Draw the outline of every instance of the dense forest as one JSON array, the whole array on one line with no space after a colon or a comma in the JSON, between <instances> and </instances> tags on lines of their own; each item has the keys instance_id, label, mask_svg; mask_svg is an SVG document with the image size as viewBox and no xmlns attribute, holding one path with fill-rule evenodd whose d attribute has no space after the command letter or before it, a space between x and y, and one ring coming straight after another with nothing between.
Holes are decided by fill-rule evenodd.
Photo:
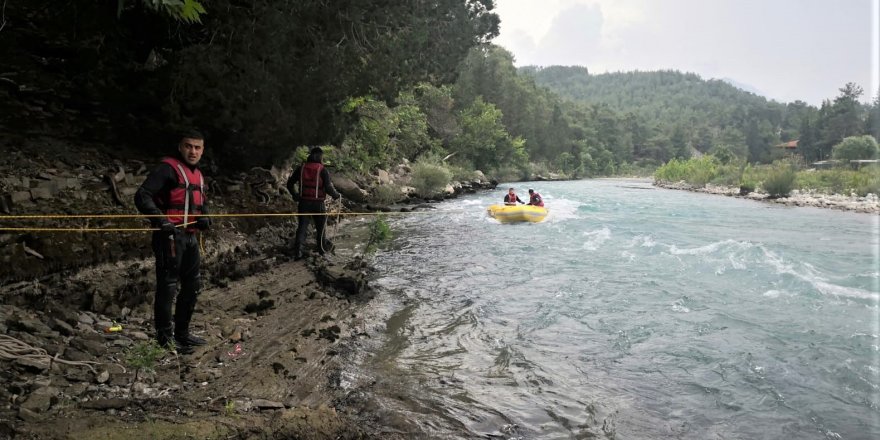
<instances>
[{"instance_id":1,"label":"dense forest","mask_svg":"<svg viewBox=\"0 0 880 440\"><path fill-rule=\"evenodd\" d=\"M782 142L800 140L799 149L808 161L830 158L832 147L847 137L863 134L879 135L880 107L876 97L871 105L862 105L864 90L852 83L843 86L838 97L824 101L819 109L801 101L782 104L739 89L721 80L705 80L694 74L674 71L610 73L591 75L585 67L554 66L543 68L530 66L522 68L521 72L534 78L537 84L547 87L570 101L585 105L606 106L618 113L634 116L651 133L672 149L664 151L655 149L647 154L636 154L636 159L652 157L663 162L671 156L680 156L685 145L703 153L711 152L722 148L752 162L770 162L780 154L773 147Z\"/></svg>"},{"instance_id":2,"label":"dense forest","mask_svg":"<svg viewBox=\"0 0 880 440\"><path fill-rule=\"evenodd\" d=\"M218 0L200 3L195 0L77 0L66 2L34 0L7 4L0 45L5 67L0 76L0 130L9 137L39 135L126 145L154 154L169 145L164 135L179 128L196 127L207 133L212 157L225 167L244 168L284 159L300 146L326 145L333 164L345 172L366 173L407 160L439 163L456 173L479 168L500 178L527 178L554 171L572 177L612 174L690 156L695 152L728 154L753 162L770 162L782 154L774 145L797 138L808 161L826 158L843 138L866 133L878 137L880 104L862 105L863 91L851 83L818 108L799 101L782 105L724 83L674 71L591 74L583 67L515 67L512 53L490 43L500 30L493 0L339 1Z\"/></svg>"}]
</instances>

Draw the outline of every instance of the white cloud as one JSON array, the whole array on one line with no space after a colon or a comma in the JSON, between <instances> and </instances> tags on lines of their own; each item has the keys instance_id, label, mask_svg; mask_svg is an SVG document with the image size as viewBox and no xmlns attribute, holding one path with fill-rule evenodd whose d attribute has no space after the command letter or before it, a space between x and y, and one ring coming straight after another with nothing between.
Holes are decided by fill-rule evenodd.
<instances>
[{"instance_id":1,"label":"white cloud","mask_svg":"<svg viewBox=\"0 0 880 440\"><path fill-rule=\"evenodd\" d=\"M772 98L785 101L800 99L816 104L839 93L837 89L849 81L857 82L867 90L876 90L872 73L873 51L878 50L872 38L872 8L879 0L850 0L843 2L824 0L714 0L710 1L690 0L545 0L540 2L524 0L501 0L497 7L503 23L501 33L496 42L512 51L520 64L584 64L593 72L628 70L676 69L695 72L705 77L730 78L764 91Z\"/></svg>"}]
</instances>

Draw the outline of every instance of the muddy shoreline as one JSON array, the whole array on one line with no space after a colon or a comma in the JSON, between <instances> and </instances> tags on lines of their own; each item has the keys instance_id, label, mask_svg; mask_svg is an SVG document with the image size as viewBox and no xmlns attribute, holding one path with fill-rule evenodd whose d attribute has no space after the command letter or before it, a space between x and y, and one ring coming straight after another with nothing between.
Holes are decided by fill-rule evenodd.
<instances>
[{"instance_id":1,"label":"muddy shoreline","mask_svg":"<svg viewBox=\"0 0 880 440\"><path fill-rule=\"evenodd\" d=\"M366 240L366 222L346 221L328 227L338 250L328 261L314 254L302 261L292 261L290 245L295 228L294 219L223 219L204 237L203 287L193 322L194 333L207 339L208 345L187 356L167 354L153 364L153 371L138 371L130 361L132 349L152 339L153 260L149 250L149 232L91 233L64 233L29 231L0 232L0 305L0 331L12 338L3 340L0 359L0 438L28 439L131 438L411 438L419 435L407 421L377 410L370 393L377 380L366 375L353 377L352 367L365 361L364 347L373 346L383 337L383 319L369 305L375 293L369 285L370 267L359 255ZM12 153L10 163L1 170L0 194L6 201L5 214L90 213L135 213L125 199L149 168L150 160L108 156L99 149L74 151L60 144L35 157L27 147ZM269 178L254 182L246 175L218 182L212 203L214 212L292 212L296 207ZM38 227L144 227L140 220L41 220ZM347 210L402 211L430 208L432 201L409 199L396 206L374 206L348 201ZM475 182L455 185L445 198L495 185ZM120 323L123 331L108 333L106 327Z\"/></svg>"}]
</instances>

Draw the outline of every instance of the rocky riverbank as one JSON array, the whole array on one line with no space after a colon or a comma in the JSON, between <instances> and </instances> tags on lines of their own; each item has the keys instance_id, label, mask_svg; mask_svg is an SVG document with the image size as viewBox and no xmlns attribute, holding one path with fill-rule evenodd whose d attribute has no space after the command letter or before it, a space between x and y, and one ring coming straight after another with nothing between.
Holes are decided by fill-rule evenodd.
<instances>
[{"instance_id":1,"label":"rocky riverbank","mask_svg":"<svg viewBox=\"0 0 880 440\"><path fill-rule=\"evenodd\" d=\"M857 195L827 194L815 191L805 191L793 190L789 197L771 198L768 194L758 191L742 194L739 188L708 184L702 187L692 185L682 181L674 183L655 181L653 185L663 188L737 197L792 206L825 208L866 213L880 213L880 197L874 194L869 194L863 198Z\"/></svg>"},{"instance_id":2,"label":"rocky riverbank","mask_svg":"<svg viewBox=\"0 0 880 440\"><path fill-rule=\"evenodd\" d=\"M149 248L149 232L46 232L33 228L145 228L141 219L39 219L4 220L1 226L29 228L21 231L0 231L0 329L5 336L0 342L0 438L400 438L404 434L391 432L371 409L366 385L342 376L343 366L350 367L359 357L357 346L381 332L364 311L373 294L367 282L369 267L355 251L365 240L365 228L346 223L330 227L338 249L330 261L314 256L302 261L291 261L289 244L296 225L292 218L222 218L204 238L203 289L194 319L194 332L210 343L187 357L166 353L146 368L137 368L138 350L152 340L153 263ZM6 214L134 214L131 196L154 161L126 154L110 155L102 148L72 148L64 143L36 139L33 144L7 150L8 163L0 166L0 209ZM207 161L213 212L293 212L296 206L284 189L284 166L224 176ZM409 210L430 207L431 201L417 198L406 188L407 170L405 164L389 174L338 179L346 210ZM406 193L391 207L370 202L371 185L395 183ZM478 180L450 185L440 199L495 186L493 182ZM122 331L106 331L118 323Z\"/></svg>"}]
</instances>

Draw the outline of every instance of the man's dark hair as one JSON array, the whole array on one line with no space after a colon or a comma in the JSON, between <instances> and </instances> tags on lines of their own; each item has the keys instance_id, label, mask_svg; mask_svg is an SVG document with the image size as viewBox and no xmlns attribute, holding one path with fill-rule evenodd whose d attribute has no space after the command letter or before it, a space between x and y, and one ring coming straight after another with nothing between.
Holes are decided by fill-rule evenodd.
<instances>
[{"instance_id":1,"label":"man's dark hair","mask_svg":"<svg viewBox=\"0 0 880 440\"><path fill-rule=\"evenodd\" d=\"M315 147L311 149L310 154L311 155L316 156L323 155L323 150L319 147Z\"/></svg>"},{"instance_id":2,"label":"man's dark hair","mask_svg":"<svg viewBox=\"0 0 880 440\"><path fill-rule=\"evenodd\" d=\"M515 189L511 187L510 189L509 187L509 190L513 190Z\"/></svg>"},{"instance_id":3,"label":"man's dark hair","mask_svg":"<svg viewBox=\"0 0 880 440\"><path fill-rule=\"evenodd\" d=\"M185 138L193 139L204 140L205 138L203 134L197 130L193 129L186 129L179 132L179 139L181 140Z\"/></svg>"}]
</instances>

